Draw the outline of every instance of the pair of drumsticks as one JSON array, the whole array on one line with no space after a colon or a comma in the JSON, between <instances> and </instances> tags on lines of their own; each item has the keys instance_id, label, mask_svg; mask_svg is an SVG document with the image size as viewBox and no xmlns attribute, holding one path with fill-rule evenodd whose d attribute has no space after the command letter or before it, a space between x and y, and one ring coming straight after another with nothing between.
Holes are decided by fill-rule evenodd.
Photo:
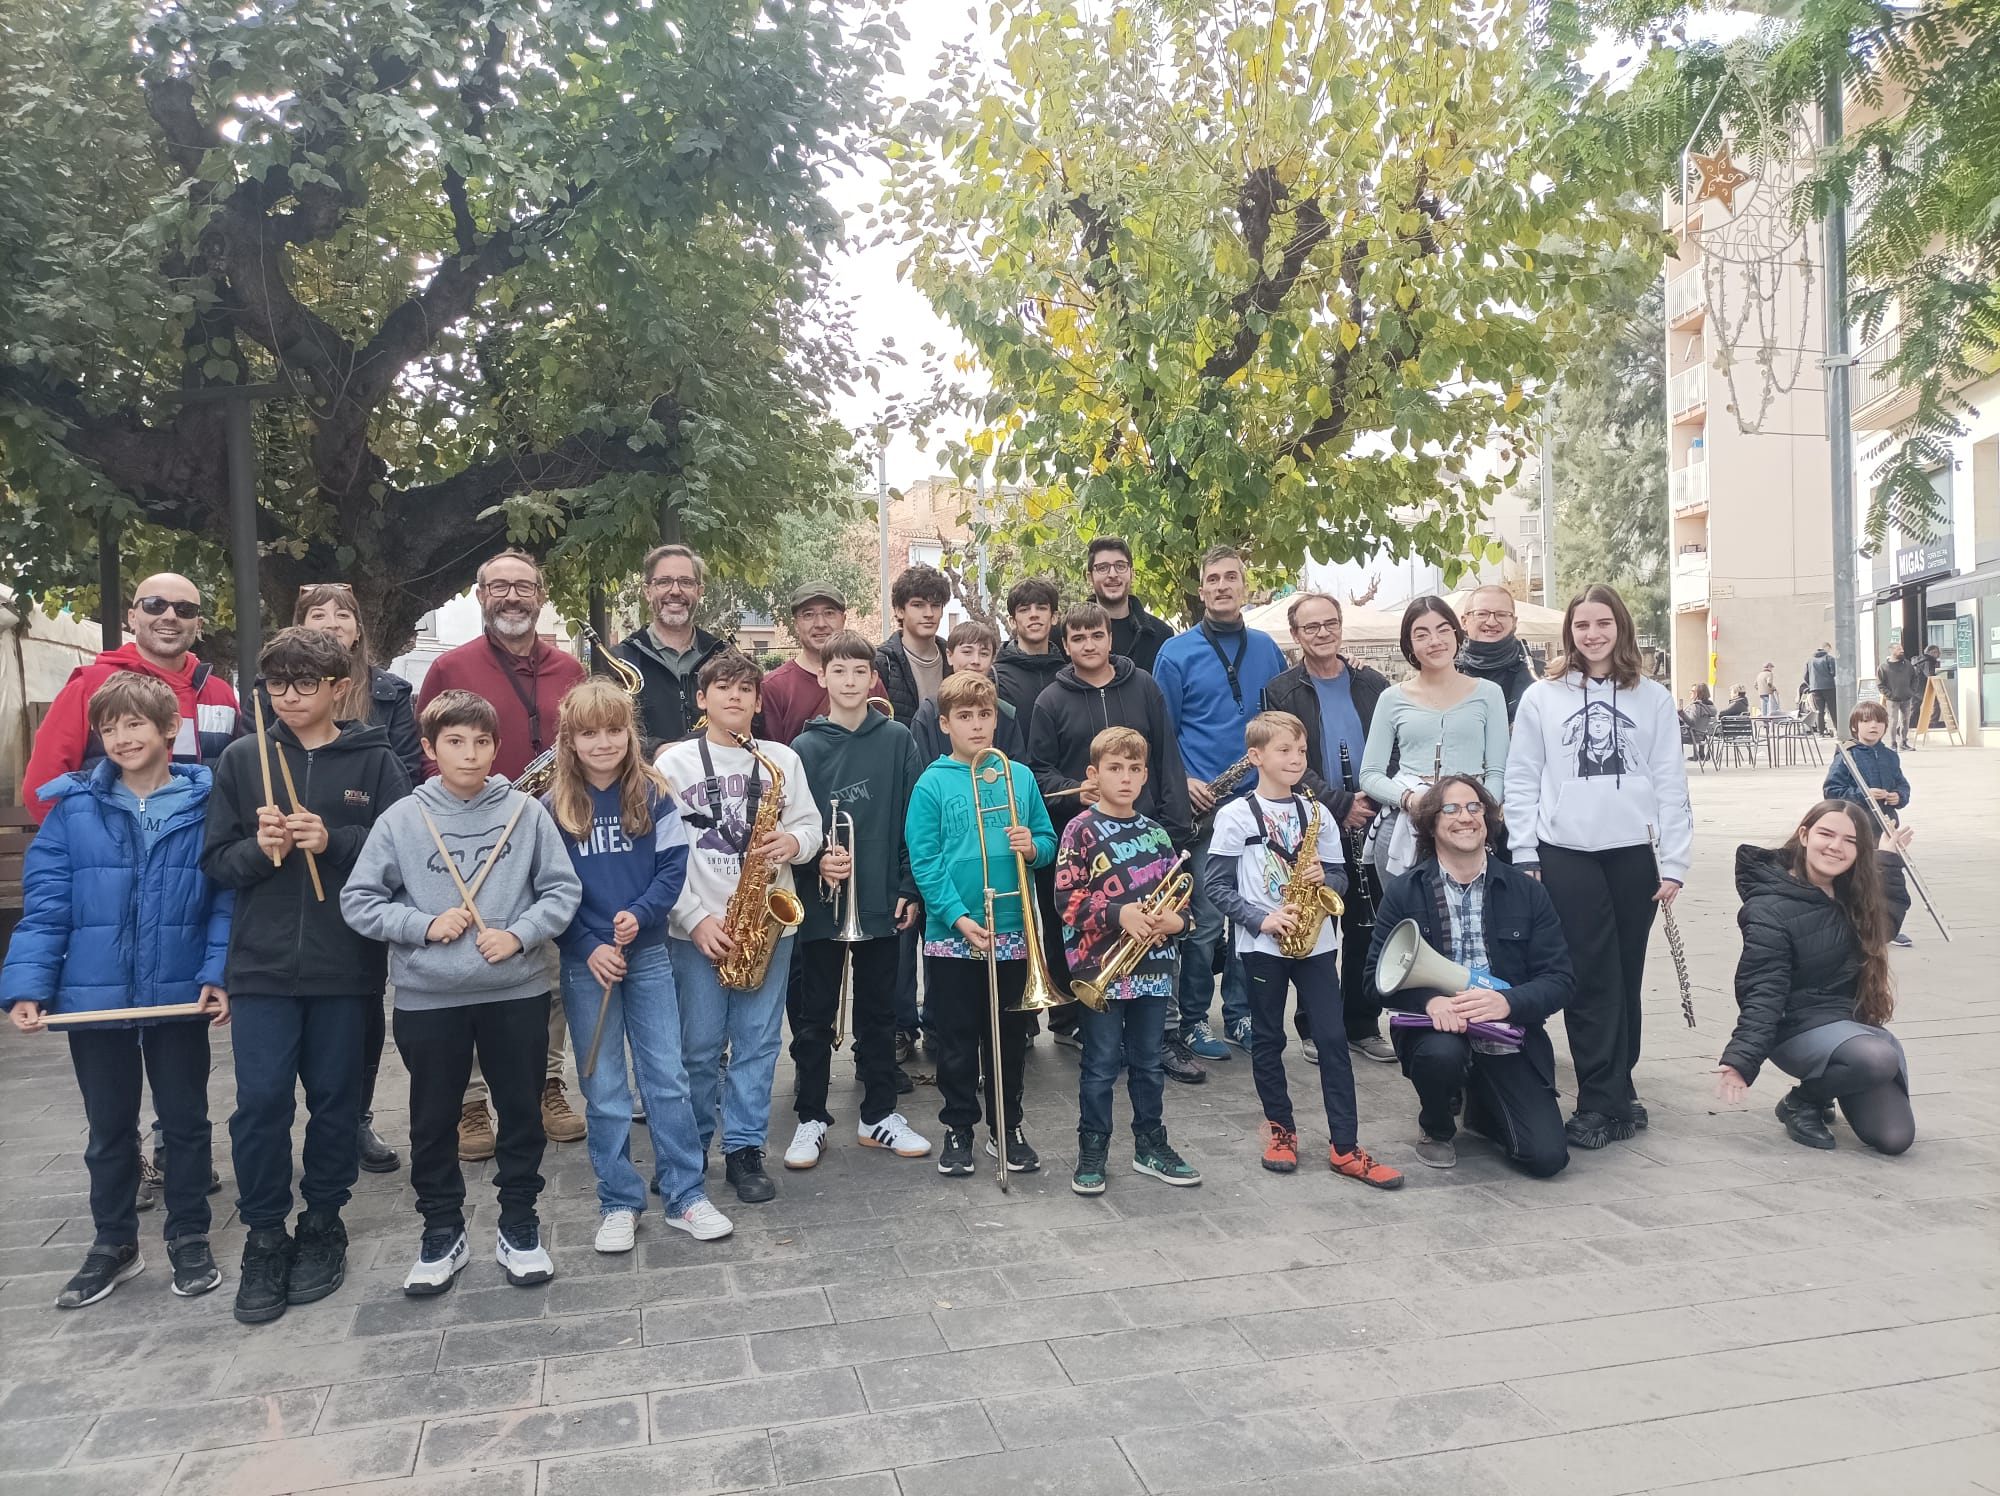
<instances>
[{"instance_id":1,"label":"pair of drumsticks","mask_svg":"<svg viewBox=\"0 0 2000 1496\"><path fill-rule=\"evenodd\" d=\"M261 696L252 691L264 805L276 810L281 810L275 799L270 763L271 748L268 740ZM287 796L295 812L302 808L288 760L279 744L277 750L277 760ZM324 902L324 892L314 853L306 849L305 856L316 900ZM282 866L283 854L272 854L273 867Z\"/></svg>"}]
</instances>

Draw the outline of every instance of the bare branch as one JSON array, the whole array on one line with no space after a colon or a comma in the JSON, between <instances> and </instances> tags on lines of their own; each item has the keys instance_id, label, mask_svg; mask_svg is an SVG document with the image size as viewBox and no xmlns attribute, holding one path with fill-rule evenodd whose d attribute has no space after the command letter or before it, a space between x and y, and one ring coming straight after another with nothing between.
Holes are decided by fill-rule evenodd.
<instances>
[{"instance_id":1,"label":"bare branch","mask_svg":"<svg viewBox=\"0 0 2000 1496\"><path fill-rule=\"evenodd\" d=\"M1253 310L1267 316L1276 312L1296 284L1314 250L1329 238L1332 229L1316 198L1309 197L1295 208L1293 236L1286 243L1276 275L1266 274L1263 263L1273 219L1287 204L1290 195L1272 167L1260 167L1248 175L1239 196L1238 212L1247 247L1257 267L1250 284L1231 299L1231 310L1239 324L1231 342L1213 352L1200 368L1202 377L1220 381L1229 379L1248 365L1265 335L1249 326L1248 316Z\"/></svg>"}]
</instances>

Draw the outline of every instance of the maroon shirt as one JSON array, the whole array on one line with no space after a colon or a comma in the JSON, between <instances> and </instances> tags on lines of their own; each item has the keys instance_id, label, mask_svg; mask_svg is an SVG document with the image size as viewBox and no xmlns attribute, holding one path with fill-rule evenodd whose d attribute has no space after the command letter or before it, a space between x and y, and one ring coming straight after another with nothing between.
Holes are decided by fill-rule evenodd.
<instances>
[{"instance_id":1,"label":"maroon shirt","mask_svg":"<svg viewBox=\"0 0 2000 1496\"><path fill-rule=\"evenodd\" d=\"M448 689L466 689L485 698L496 708L499 724L499 745L492 771L510 780L517 778L541 751L555 745L560 701L587 674L580 662L538 639L529 655L516 655L484 633L476 639L448 651L431 664L417 699L418 716L437 695ZM437 775L437 765L426 756L426 778ZM535 702L538 718L531 718L526 702Z\"/></svg>"},{"instance_id":2,"label":"maroon shirt","mask_svg":"<svg viewBox=\"0 0 2000 1496\"><path fill-rule=\"evenodd\" d=\"M790 747L809 719L827 714L831 702L821 678L794 660L786 662L764 678L761 688L760 713L763 724L762 736ZM871 676L870 696L886 698L886 689L878 676Z\"/></svg>"}]
</instances>

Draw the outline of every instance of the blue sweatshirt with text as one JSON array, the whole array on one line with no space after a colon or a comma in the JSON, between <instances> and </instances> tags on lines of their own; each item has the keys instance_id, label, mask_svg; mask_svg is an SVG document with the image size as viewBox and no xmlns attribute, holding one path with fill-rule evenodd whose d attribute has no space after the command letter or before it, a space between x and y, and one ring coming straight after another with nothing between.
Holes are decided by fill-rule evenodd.
<instances>
[{"instance_id":1,"label":"blue sweatshirt with text","mask_svg":"<svg viewBox=\"0 0 2000 1496\"><path fill-rule=\"evenodd\" d=\"M591 787L591 821L585 836L577 837L557 825L583 890L578 913L557 942L566 956L586 960L599 945L614 944L613 923L618 912L630 910L641 926L632 949L664 943L669 914L685 882L689 852L677 802L670 796L654 794L648 798L654 825L650 831L633 837L623 825L621 789L616 785L602 791ZM543 798L552 818L555 814L552 795Z\"/></svg>"}]
</instances>

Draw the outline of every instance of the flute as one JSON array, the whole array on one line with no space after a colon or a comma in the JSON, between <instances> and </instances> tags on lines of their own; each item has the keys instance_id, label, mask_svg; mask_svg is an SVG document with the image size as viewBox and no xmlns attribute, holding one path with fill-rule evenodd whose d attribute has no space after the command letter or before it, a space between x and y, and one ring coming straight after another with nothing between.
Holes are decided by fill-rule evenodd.
<instances>
[{"instance_id":1,"label":"flute","mask_svg":"<svg viewBox=\"0 0 2000 1496\"><path fill-rule=\"evenodd\" d=\"M1852 757L1847 743L1836 740L1836 749L1863 795L1865 802L1873 813L1884 841L1897 851L1902 860L1907 882L1918 894L1945 941L1950 944L1953 937L1931 898L1923 881L1907 851L1893 845L1897 827L1890 822L1880 802L1869 792L1870 788Z\"/></svg>"}]
</instances>

